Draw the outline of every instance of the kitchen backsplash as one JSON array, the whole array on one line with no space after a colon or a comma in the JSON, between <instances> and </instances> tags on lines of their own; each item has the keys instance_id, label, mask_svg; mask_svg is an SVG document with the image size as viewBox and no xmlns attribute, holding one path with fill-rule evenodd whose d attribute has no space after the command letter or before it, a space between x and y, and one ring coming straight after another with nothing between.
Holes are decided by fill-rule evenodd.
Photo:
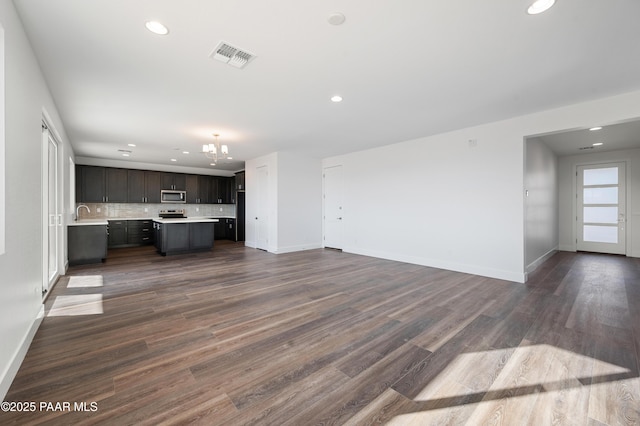
<instances>
[{"instance_id":1,"label":"kitchen backsplash","mask_svg":"<svg viewBox=\"0 0 640 426\"><path fill-rule=\"evenodd\" d=\"M79 203L75 206L86 205L91 210L88 213L86 208L79 208L79 219L125 218L146 218L159 217L159 210L184 209L187 217L235 217L235 204L172 204L164 203L160 204L114 203Z\"/></svg>"}]
</instances>

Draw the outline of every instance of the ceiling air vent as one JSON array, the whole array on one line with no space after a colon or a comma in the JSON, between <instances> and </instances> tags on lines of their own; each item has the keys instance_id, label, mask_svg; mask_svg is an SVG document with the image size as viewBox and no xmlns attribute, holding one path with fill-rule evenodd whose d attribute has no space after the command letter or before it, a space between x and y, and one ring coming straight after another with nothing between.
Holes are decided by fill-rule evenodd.
<instances>
[{"instance_id":1,"label":"ceiling air vent","mask_svg":"<svg viewBox=\"0 0 640 426\"><path fill-rule=\"evenodd\" d=\"M237 68L242 68L255 58L255 55L237 47L233 46L228 43L221 41L216 47L211 54L210 57L217 60L228 64Z\"/></svg>"}]
</instances>

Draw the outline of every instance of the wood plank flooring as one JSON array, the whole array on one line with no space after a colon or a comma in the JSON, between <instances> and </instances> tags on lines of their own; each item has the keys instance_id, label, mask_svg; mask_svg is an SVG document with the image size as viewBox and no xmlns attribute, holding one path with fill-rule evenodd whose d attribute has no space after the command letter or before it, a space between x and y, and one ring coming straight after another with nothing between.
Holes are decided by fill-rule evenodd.
<instances>
[{"instance_id":1,"label":"wood plank flooring","mask_svg":"<svg viewBox=\"0 0 640 426\"><path fill-rule=\"evenodd\" d=\"M276 256L229 242L217 242L212 252L160 258L150 247L112 250L106 263L73 267L58 283L46 303L47 314L5 401L37 403L35 412L0 412L0 424L96 424L119 425L197 424L210 425L431 425L640 425L640 260L616 256L560 252L544 263L526 285L321 249ZM76 410L74 404L86 403L87 411Z\"/></svg>"}]
</instances>

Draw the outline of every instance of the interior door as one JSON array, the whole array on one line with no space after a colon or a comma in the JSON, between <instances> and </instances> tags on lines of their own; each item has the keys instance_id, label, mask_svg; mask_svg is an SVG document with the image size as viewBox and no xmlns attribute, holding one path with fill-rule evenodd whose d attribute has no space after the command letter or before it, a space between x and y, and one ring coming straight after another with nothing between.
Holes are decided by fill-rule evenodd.
<instances>
[{"instance_id":1,"label":"interior door","mask_svg":"<svg viewBox=\"0 0 640 426\"><path fill-rule=\"evenodd\" d=\"M577 250L615 254L626 254L626 198L625 183L626 179L625 164L621 162L577 167Z\"/></svg>"},{"instance_id":2,"label":"interior door","mask_svg":"<svg viewBox=\"0 0 640 426\"><path fill-rule=\"evenodd\" d=\"M268 170L267 166L257 168L257 214L255 218L256 240L256 248L264 250L268 250L268 208L269 198L268 175Z\"/></svg>"},{"instance_id":3,"label":"interior door","mask_svg":"<svg viewBox=\"0 0 640 426\"><path fill-rule=\"evenodd\" d=\"M51 134L47 126L43 124L43 150L46 154L44 164L45 169L42 176L46 178L44 184L45 210L46 221L47 225L44 237L44 245L46 252L45 257L45 263L43 267L46 271L46 277L43 281L42 293L45 295L50 287L54 284L59 275L59 264L61 233L62 228L59 195L58 144Z\"/></svg>"},{"instance_id":4,"label":"interior door","mask_svg":"<svg viewBox=\"0 0 640 426\"><path fill-rule=\"evenodd\" d=\"M324 223L324 246L332 248L343 249L343 201L342 166L326 167L323 172L324 190L324 213L323 217Z\"/></svg>"}]
</instances>

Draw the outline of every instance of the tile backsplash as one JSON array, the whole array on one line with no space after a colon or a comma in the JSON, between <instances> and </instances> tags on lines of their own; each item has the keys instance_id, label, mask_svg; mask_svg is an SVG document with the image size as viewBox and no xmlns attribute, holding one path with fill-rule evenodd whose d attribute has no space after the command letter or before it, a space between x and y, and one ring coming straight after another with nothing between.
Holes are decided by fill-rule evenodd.
<instances>
[{"instance_id":1,"label":"tile backsplash","mask_svg":"<svg viewBox=\"0 0 640 426\"><path fill-rule=\"evenodd\" d=\"M79 203L75 206L84 205L90 209L90 213L84 208L79 209L79 219L127 218L146 218L159 217L159 210L184 209L187 217L235 217L235 204L172 204L164 203L160 204L138 203Z\"/></svg>"}]
</instances>

